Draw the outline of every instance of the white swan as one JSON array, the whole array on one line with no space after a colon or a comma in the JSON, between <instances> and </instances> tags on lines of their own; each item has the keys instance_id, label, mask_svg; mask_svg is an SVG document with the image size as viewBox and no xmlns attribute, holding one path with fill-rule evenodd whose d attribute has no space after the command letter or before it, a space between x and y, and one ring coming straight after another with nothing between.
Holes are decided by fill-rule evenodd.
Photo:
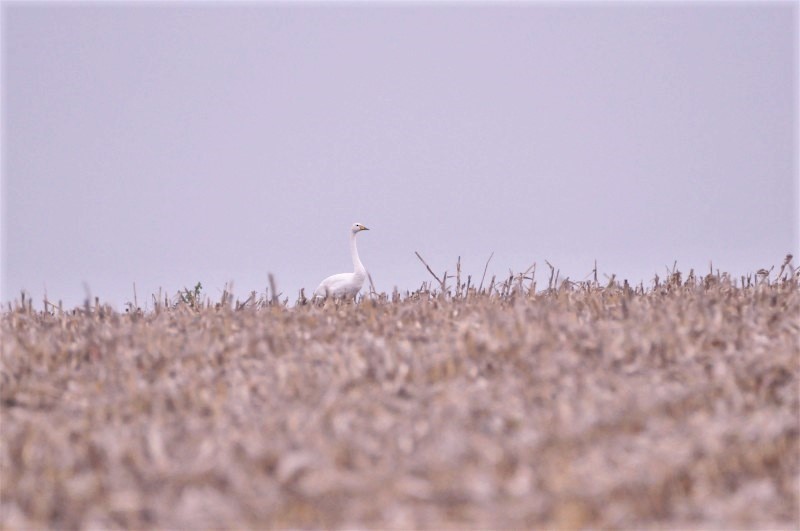
<instances>
[{"instance_id":1,"label":"white swan","mask_svg":"<svg viewBox=\"0 0 800 531\"><path fill-rule=\"evenodd\" d=\"M364 230L370 230L360 223L354 223L351 228L350 239L350 245L351 253L354 269L354 273L343 273L330 276L324 279L316 289L313 296L314 299L324 299L328 297L339 298L353 298L357 295L361 288L367 275L366 270L360 260L359 257L356 244L356 234Z\"/></svg>"}]
</instances>

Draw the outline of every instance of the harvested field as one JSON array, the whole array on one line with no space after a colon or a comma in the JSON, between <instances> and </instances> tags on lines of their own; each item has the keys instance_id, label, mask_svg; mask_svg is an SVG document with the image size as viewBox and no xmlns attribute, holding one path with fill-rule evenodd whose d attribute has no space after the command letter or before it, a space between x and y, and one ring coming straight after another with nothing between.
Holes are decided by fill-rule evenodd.
<instances>
[{"instance_id":1,"label":"harvested field","mask_svg":"<svg viewBox=\"0 0 800 531\"><path fill-rule=\"evenodd\" d=\"M746 287L722 274L681 280L678 274L644 291L626 286L566 283L543 292L527 289L523 278L482 293L458 285L447 297L426 291L352 304L298 305L292 308L268 301L196 307L191 300L128 315L99 305L72 312L36 312L24 302L2 316L0 487L0 527L7 529L62 528L517 528L639 527L796 528L800 525L799 488L800 283L793 273L771 279L764 273Z\"/></svg>"}]
</instances>

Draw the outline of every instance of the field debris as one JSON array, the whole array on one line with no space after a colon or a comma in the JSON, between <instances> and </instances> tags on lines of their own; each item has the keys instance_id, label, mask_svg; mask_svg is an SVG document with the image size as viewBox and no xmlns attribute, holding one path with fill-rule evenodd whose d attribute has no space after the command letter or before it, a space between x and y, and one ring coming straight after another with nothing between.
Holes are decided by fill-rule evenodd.
<instances>
[{"instance_id":1,"label":"field debris","mask_svg":"<svg viewBox=\"0 0 800 531\"><path fill-rule=\"evenodd\" d=\"M647 288L614 279L571 282L550 266L548 286L535 286L535 266L520 274L476 284L457 267L429 284L408 295L371 293L357 304L331 301L313 305L302 296L292 308L278 298L273 279L271 293L237 302L227 290L219 303L200 299L200 285L177 301L155 296L153 308L117 312L97 301L69 311L49 303L41 312L23 297L2 314L0 358L0 529L413 528L753 528L794 529L800 525L798 478L800 467L800 281L788 258L777 276L769 269L739 280L712 270L707 276L673 270Z\"/></svg>"}]
</instances>

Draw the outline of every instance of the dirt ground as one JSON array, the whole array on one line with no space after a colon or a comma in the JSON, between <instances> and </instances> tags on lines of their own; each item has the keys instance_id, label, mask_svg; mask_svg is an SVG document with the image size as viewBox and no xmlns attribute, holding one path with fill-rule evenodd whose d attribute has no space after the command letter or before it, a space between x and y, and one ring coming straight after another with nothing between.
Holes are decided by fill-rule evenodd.
<instances>
[{"instance_id":1,"label":"dirt ground","mask_svg":"<svg viewBox=\"0 0 800 531\"><path fill-rule=\"evenodd\" d=\"M542 293L509 290L491 295L465 291L446 297L420 292L398 300L365 300L358 304L207 306L195 308L185 302L138 313L118 313L99 305L72 312L38 312L23 303L3 313L0 367L0 529L403 528L744 528L797 529L800 525L798 475L800 471L800 285L795 278L741 288L722 277L670 282L644 291L618 286L568 286Z\"/></svg>"}]
</instances>

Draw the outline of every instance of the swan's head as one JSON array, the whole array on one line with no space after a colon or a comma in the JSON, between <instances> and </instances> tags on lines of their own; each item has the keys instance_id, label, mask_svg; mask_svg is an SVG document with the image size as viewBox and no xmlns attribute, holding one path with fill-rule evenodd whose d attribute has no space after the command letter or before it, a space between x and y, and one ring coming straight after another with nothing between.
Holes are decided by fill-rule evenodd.
<instances>
[{"instance_id":1,"label":"swan's head","mask_svg":"<svg viewBox=\"0 0 800 531\"><path fill-rule=\"evenodd\" d=\"M355 234L361 231L365 230L369 230L367 227L360 223L354 223L351 228L352 233Z\"/></svg>"}]
</instances>

